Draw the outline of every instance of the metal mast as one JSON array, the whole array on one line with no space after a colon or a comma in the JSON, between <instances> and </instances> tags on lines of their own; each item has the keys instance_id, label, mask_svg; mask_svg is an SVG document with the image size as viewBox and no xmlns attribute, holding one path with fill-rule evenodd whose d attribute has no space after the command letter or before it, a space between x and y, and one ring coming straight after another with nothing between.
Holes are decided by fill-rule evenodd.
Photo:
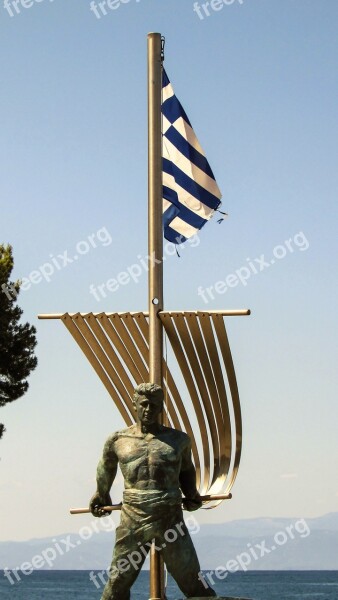
<instances>
[{"instance_id":1,"label":"metal mast","mask_svg":"<svg viewBox=\"0 0 338 600\"><path fill-rule=\"evenodd\" d=\"M163 310L163 261L162 192L162 142L161 119L162 67L162 44L161 33L148 33L148 40L148 251L150 259L149 268L149 370L150 382L163 386L162 364L163 350L163 327L158 313ZM161 600L165 599L164 584L164 569L162 555L152 546L150 556L150 600Z\"/></svg>"}]
</instances>

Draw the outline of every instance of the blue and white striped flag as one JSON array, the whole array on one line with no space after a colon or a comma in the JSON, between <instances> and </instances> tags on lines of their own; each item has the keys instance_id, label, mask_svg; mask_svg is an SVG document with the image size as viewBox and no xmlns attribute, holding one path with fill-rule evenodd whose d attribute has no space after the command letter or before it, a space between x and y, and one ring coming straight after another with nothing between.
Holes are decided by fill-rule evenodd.
<instances>
[{"instance_id":1,"label":"blue and white striped flag","mask_svg":"<svg viewBox=\"0 0 338 600\"><path fill-rule=\"evenodd\" d=\"M182 106L175 95L167 74L163 69L162 96L162 123L163 145L163 215L164 237L171 242L180 243L197 233L213 215L215 211L220 205L221 193L216 182L212 171Z\"/></svg>"}]
</instances>

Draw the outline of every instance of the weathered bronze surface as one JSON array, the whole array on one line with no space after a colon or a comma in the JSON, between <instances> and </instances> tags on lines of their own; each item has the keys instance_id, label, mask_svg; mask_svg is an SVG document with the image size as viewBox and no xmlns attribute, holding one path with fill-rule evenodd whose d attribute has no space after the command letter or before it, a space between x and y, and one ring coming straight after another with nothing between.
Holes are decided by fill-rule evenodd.
<instances>
[{"instance_id":1,"label":"weathered bronze surface","mask_svg":"<svg viewBox=\"0 0 338 600\"><path fill-rule=\"evenodd\" d=\"M106 442L97 470L97 490L89 503L93 516L100 517L107 514L103 507L111 504L110 491L119 465L123 474L125 486L120 524L116 531L116 540L109 578L101 600L129 600L131 587L138 575L153 541L161 552L169 571L186 597L208 598L217 596L211 588L207 588L199 575L200 567L192 541L183 519L182 506L189 511L199 509L202 503L196 487L196 475L191 456L191 442L189 436L183 432L159 424L158 420L163 407L163 391L157 384L140 384L134 392L134 405L137 417L135 425L111 435Z\"/></svg>"}]
</instances>

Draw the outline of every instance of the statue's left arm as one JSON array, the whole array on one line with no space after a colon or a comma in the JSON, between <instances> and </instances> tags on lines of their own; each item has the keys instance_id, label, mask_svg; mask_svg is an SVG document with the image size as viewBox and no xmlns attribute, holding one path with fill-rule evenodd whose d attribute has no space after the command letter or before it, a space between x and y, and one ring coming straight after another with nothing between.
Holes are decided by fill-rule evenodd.
<instances>
[{"instance_id":1,"label":"statue's left arm","mask_svg":"<svg viewBox=\"0 0 338 600\"><path fill-rule=\"evenodd\" d=\"M96 478L97 484L97 491L91 499L90 502L90 508L93 515L97 517L103 516L107 513L101 508L104 506L110 506L112 503L110 495L110 490L117 473L118 461L114 448L115 435L109 437L105 444L102 457L98 465Z\"/></svg>"},{"instance_id":2,"label":"statue's left arm","mask_svg":"<svg viewBox=\"0 0 338 600\"><path fill-rule=\"evenodd\" d=\"M184 508L189 511L193 511L196 510L202 506L199 493L196 486L196 471L192 461L191 448L191 442L189 441L184 448L182 455L181 469L179 477L180 485L182 491L185 497L183 501Z\"/></svg>"}]
</instances>

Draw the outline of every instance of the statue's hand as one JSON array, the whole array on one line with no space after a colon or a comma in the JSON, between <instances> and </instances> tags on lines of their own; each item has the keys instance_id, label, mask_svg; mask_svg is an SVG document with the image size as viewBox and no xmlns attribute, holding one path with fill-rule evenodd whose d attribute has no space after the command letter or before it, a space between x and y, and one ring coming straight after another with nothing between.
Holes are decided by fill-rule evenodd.
<instances>
[{"instance_id":1,"label":"statue's hand","mask_svg":"<svg viewBox=\"0 0 338 600\"><path fill-rule=\"evenodd\" d=\"M101 517L105 516L110 515L110 512L104 510L103 507L112 505L112 501L110 495L108 494L104 497L100 496L100 495L97 491L91 499L89 505L90 510L93 516L97 517Z\"/></svg>"},{"instance_id":2,"label":"statue's hand","mask_svg":"<svg viewBox=\"0 0 338 600\"><path fill-rule=\"evenodd\" d=\"M184 509L189 511L190 512L197 510L202 507L202 502L200 498L200 495L197 491L193 497L185 498L184 497L182 501L183 507Z\"/></svg>"}]
</instances>

